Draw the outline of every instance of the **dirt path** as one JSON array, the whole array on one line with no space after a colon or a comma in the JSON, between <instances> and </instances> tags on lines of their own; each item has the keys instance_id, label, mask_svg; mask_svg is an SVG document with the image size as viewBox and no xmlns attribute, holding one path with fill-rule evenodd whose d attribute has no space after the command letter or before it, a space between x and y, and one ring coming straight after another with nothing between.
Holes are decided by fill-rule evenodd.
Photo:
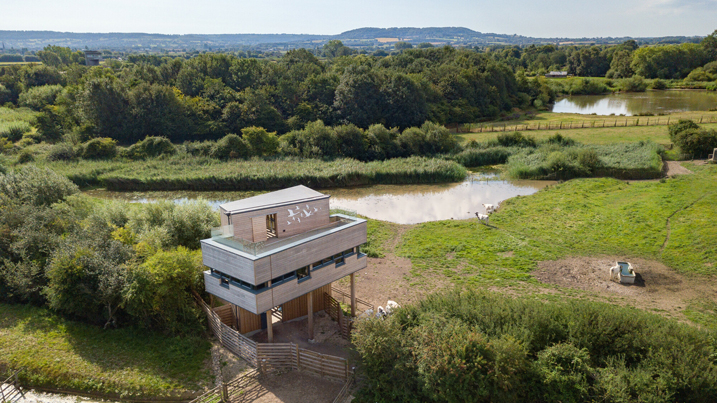
<instances>
[{"instance_id":1,"label":"dirt path","mask_svg":"<svg viewBox=\"0 0 717 403\"><path fill-rule=\"evenodd\" d=\"M691 174L694 173L681 165L681 161L665 161L665 177L673 177L678 175Z\"/></svg>"},{"instance_id":2,"label":"dirt path","mask_svg":"<svg viewBox=\"0 0 717 403\"><path fill-rule=\"evenodd\" d=\"M536 279L544 283L588 291L605 298L608 302L634 306L645 310L661 312L669 316L683 319L682 310L694 299L717 301L717 284L714 279L701 276L690 276L679 273L659 262L643 259L620 256L601 256L599 257L575 257L552 261L543 261L538 264L538 269L532 273ZM627 260L632 263L638 276L635 285L628 285L609 280L609 268L617 261Z\"/></svg>"},{"instance_id":3,"label":"dirt path","mask_svg":"<svg viewBox=\"0 0 717 403\"><path fill-rule=\"evenodd\" d=\"M232 403L301 403L305 402L332 403L343 386L343 384L297 371L291 371L286 373L252 377L247 384L243 387L244 393Z\"/></svg>"}]
</instances>

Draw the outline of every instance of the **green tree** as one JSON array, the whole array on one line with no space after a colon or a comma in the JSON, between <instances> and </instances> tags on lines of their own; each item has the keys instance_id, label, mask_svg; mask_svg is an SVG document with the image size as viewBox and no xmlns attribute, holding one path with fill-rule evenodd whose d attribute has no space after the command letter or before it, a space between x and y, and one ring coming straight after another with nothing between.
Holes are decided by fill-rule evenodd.
<instances>
[{"instance_id":1,"label":"green tree","mask_svg":"<svg viewBox=\"0 0 717 403\"><path fill-rule=\"evenodd\" d=\"M247 141L250 147L252 156L271 156L277 153L279 142L276 132L268 132L264 128L252 126L241 130L243 139Z\"/></svg>"},{"instance_id":2,"label":"green tree","mask_svg":"<svg viewBox=\"0 0 717 403\"><path fill-rule=\"evenodd\" d=\"M421 88L412 80L408 76L401 74L395 74L386 79L381 89L382 96L385 101L385 106L382 111L384 118L385 124L390 127L406 128L412 126L416 126L425 121L428 115L428 109L425 96Z\"/></svg>"},{"instance_id":3,"label":"green tree","mask_svg":"<svg viewBox=\"0 0 717 403\"><path fill-rule=\"evenodd\" d=\"M344 73L336 90L334 103L334 107L340 119L347 123L352 123L360 127L365 128L369 126L376 121L376 116L381 116L384 102L380 89L381 85L380 79L376 73L364 66L350 66Z\"/></svg>"},{"instance_id":4,"label":"green tree","mask_svg":"<svg viewBox=\"0 0 717 403\"><path fill-rule=\"evenodd\" d=\"M399 51L402 51L408 49L412 49L413 47L413 45L409 42L399 41L394 44L394 48Z\"/></svg>"},{"instance_id":5,"label":"green tree","mask_svg":"<svg viewBox=\"0 0 717 403\"><path fill-rule=\"evenodd\" d=\"M323 55L328 58L334 58L342 56L347 56L353 54L354 52L351 48L347 47L339 40L331 40L323 45L322 50Z\"/></svg>"}]
</instances>

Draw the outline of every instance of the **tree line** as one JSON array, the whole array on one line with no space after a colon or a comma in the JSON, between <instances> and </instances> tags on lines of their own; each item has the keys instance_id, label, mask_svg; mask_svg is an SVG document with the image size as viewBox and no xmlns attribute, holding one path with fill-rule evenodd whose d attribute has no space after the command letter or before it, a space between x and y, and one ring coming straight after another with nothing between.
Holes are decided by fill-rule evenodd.
<instances>
[{"instance_id":1,"label":"tree line","mask_svg":"<svg viewBox=\"0 0 717 403\"><path fill-rule=\"evenodd\" d=\"M523 71L529 74L544 74L549 71L566 70L569 74L586 77L628 78L635 75L652 79L689 79L693 81L712 81L717 79L717 30L706 37L699 43L665 44L640 47L633 39L616 46L586 46L568 45L564 46L548 45L531 45L527 47L495 45L486 49L486 54L495 60L507 64L515 71Z\"/></svg>"},{"instance_id":2,"label":"tree line","mask_svg":"<svg viewBox=\"0 0 717 403\"><path fill-rule=\"evenodd\" d=\"M374 124L403 129L431 121L443 124L470 122L492 117L516 107L526 107L539 97L552 96L543 83L517 79L509 66L472 50L447 48L408 49L395 56L381 57L351 54L351 50L336 40L324 46L328 59L321 60L305 49L289 51L276 61L241 58L225 54L203 54L187 60L179 58L140 57L124 62L113 62L104 67L89 68L77 62L67 48L47 48L43 57L53 62L41 65L7 66L0 68L0 103L27 106L41 111L37 126L41 134L49 141L57 141L66 135L83 142L93 137L107 137L129 145L148 136L164 136L175 142L218 139L229 133L240 133L243 128L257 126L281 134L304 128L307 123L320 120L328 125L351 124L364 129Z\"/></svg>"}]
</instances>

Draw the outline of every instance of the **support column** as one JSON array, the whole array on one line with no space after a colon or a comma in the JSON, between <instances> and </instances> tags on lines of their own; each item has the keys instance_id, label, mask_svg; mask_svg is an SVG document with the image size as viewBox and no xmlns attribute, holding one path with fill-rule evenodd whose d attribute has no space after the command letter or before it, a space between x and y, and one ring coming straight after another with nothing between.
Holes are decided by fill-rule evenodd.
<instances>
[{"instance_id":1,"label":"support column","mask_svg":"<svg viewBox=\"0 0 717 403\"><path fill-rule=\"evenodd\" d=\"M356 316L356 307L355 288L354 273L350 273L350 286L351 308L351 316L354 317Z\"/></svg>"},{"instance_id":2,"label":"support column","mask_svg":"<svg viewBox=\"0 0 717 403\"><path fill-rule=\"evenodd\" d=\"M312 340L314 339L314 331L313 308L313 291L312 291L307 294L307 303L308 307L307 311L308 317L308 329L309 339Z\"/></svg>"},{"instance_id":3,"label":"support column","mask_svg":"<svg viewBox=\"0 0 717 403\"><path fill-rule=\"evenodd\" d=\"M272 315L272 311L271 309L266 312L267 320L267 326L268 342L271 343L273 342L273 322L272 324L273 319Z\"/></svg>"}]
</instances>

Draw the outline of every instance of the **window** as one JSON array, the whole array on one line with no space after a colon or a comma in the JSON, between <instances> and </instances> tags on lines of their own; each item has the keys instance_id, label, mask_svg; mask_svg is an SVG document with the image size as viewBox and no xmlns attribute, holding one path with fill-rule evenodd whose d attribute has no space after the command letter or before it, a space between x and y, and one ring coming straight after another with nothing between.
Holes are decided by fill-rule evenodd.
<instances>
[{"instance_id":1,"label":"window","mask_svg":"<svg viewBox=\"0 0 717 403\"><path fill-rule=\"evenodd\" d=\"M309 266L305 266L295 271L296 275L299 281L302 281L302 279L306 279L310 277L310 273Z\"/></svg>"},{"instance_id":2,"label":"window","mask_svg":"<svg viewBox=\"0 0 717 403\"><path fill-rule=\"evenodd\" d=\"M275 278L271 280L272 286L273 286L277 284L296 277L296 271L291 271L293 272L285 273L287 274Z\"/></svg>"},{"instance_id":3,"label":"window","mask_svg":"<svg viewBox=\"0 0 717 403\"><path fill-rule=\"evenodd\" d=\"M349 256L353 254L354 253L354 249L352 248L347 250L346 250L342 253L344 258Z\"/></svg>"},{"instance_id":4,"label":"window","mask_svg":"<svg viewBox=\"0 0 717 403\"><path fill-rule=\"evenodd\" d=\"M338 266L342 265L346 262L344 262L344 258L342 253L340 253L333 256L333 260L335 261L337 267Z\"/></svg>"},{"instance_id":5,"label":"window","mask_svg":"<svg viewBox=\"0 0 717 403\"><path fill-rule=\"evenodd\" d=\"M228 288L230 279L229 277L225 276L221 275L223 276L220 276L220 286Z\"/></svg>"}]
</instances>

